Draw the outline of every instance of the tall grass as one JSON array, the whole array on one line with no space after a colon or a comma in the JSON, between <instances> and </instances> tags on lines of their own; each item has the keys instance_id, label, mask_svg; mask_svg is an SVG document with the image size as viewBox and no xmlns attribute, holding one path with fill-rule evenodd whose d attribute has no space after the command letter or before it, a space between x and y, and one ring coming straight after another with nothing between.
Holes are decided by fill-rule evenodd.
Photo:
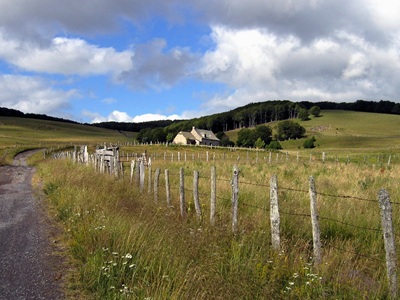
<instances>
[{"instance_id":1,"label":"tall grass","mask_svg":"<svg viewBox=\"0 0 400 300\"><path fill-rule=\"evenodd\" d=\"M236 160L240 170L239 233L232 236L230 225L230 180L232 169L232 160L217 162L218 221L213 227L208 224L209 206L209 174L212 161L184 161L172 163L156 157L151 168L169 168L173 208L166 207L162 176L161 175L159 203L154 203L154 196L141 191L127 178L118 180L104 174L96 174L92 168L77 166L67 161L51 161L40 165L39 174L44 182L44 189L56 211L57 219L63 224L70 254L77 262L77 273L74 284L82 291L83 297L95 299L323 299L387 298L383 242L380 231L371 230L380 228L378 203L356 199L376 199L378 190L383 187L389 190L393 201L399 199L398 185L399 171L397 167L381 168L367 164L353 164L291 161L271 164L248 162L244 159ZM316 268L313 263L310 219L304 215L309 214L308 178L314 176L317 186L323 245L323 264ZM275 253L270 246L268 183L271 174L278 174L281 216L282 250ZM199 221L195 216L191 190L193 170L200 170L200 196L204 217ZM186 219L180 218L178 195L179 170L183 166L185 170L185 184L189 213ZM399 227L399 206L394 206L395 229Z\"/></svg>"}]
</instances>

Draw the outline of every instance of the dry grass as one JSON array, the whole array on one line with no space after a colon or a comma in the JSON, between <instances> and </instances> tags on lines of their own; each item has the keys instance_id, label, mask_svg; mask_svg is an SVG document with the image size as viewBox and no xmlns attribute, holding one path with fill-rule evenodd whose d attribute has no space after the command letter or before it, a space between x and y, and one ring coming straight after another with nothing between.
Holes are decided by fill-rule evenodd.
<instances>
[{"instance_id":1,"label":"dry grass","mask_svg":"<svg viewBox=\"0 0 400 300\"><path fill-rule=\"evenodd\" d=\"M153 158L152 172L161 167L159 203L155 204L153 195L147 193L147 181L143 194L128 178L117 180L106 175L95 174L92 168L75 166L70 163L56 161L42 164L40 173L45 181L46 190L52 203L57 209L58 219L64 224L73 257L81 262L79 283L93 298L112 299L287 299L387 298L387 289L382 235L379 231L380 221L377 194L380 188L388 188L393 202L399 202L398 164L387 168L367 163L323 162L296 159L282 155L270 164L259 155L259 161L255 163L256 153L243 151L209 150L209 162L205 161L207 149L191 148L164 148L154 147L122 148L125 153L142 153L145 149ZM313 176L316 180L323 246L323 263L317 270L312 264L312 238L309 211L308 176ZM282 252L275 253L270 246L269 203L269 178L274 174L278 175L281 218ZM230 181L234 162L240 168L239 233L234 237L231 232L230 207L231 190ZM209 225L210 169L215 162L217 170L217 224L213 227ZM185 169L185 192L189 210L187 219L182 219L179 214L178 174L181 167ZM192 191L192 178L194 169L200 172L199 190L204 219L200 222L195 216ZM167 167L170 172L170 177L173 209L166 206L163 171ZM395 228L399 227L399 205L394 205ZM182 161L176 162L179 150ZM174 162L170 161L174 152ZM216 160L212 161L214 151Z\"/></svg>"}]
</instances>

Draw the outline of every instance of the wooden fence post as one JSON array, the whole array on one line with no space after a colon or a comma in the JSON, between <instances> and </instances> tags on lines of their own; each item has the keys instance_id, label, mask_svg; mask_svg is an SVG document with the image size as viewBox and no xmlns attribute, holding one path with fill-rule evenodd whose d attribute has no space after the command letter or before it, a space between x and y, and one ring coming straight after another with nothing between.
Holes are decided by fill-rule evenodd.
<instances>
[{"instance_id":1,"label":"wooden fence post","mask_svg":"<svg viewBox=\"0 0 400 300\"><path fill-rule=\"evenodd\" d=\"M130 180L132 183L133 179L134 172L135 166L135 160L132 160L131 163ZM101 164L101 170L102 168L102 162Z\"/></svg>"},{"instance_id":2,"label":"wooden fence post","mask_svg":"<svg viewBox=\"0 0 400 300\"><path fill-rule=\"evenodd\" d=\"M185 197L184 180L184 168L181 167L180 170L180 206L181 216L182 218L186 217L186 210Z\"/></svg>"},{"instance_id":3,"label":"wooden fence post","mask_svg":"<svg viewBox=\"0 0 400 300\"><path fill-rule=\"evenodd\" d=\"M151 166L148 166L148 191L149 195L151 193L152 183L152 170Z\"/></svg>"},{"instance_id":4,"label":"wooden fence post","mask_svg":"<svg viewBox=\"0 0 400 300\"><path fill-rule=\"evenodd\" d=\"M165 182L166 192L166 196L167 206L170 207L171 207L170 189L169 182L169 171L167 168L165 171Z\"/></svg>"},{"instance_id":5,"label":"wooden fence post","mask_svg":"<svg viewBox=\"0 0 400 300\"><path fill-rule=\"evenodd\" d=\"M321 257L321 247L320 232L319 217L317 207L317 196L314 178L311 175L309 178L309 187L310 201L311 219L312 225L313 245L314 259L314 263L316 266L320 265L322 260Z\"/></svg>"},{"instance_id":6,"label":"wooden fence post","mask_svg":"<svg viewBox=\"0 0 400 300\"><path fill-rule=\"evenodd\" d=\"M392 214L392 209L388 192L384 189L381 189L378 194L382 225L385 249L386 253L386 261L387 273L389 284L390 297L393 299L397 299L397 285L396 262L396 256L395 241L393 229Z\"/></svg>"},{"instance_id":7,"label":"wooden fence post","mask_svg":"<svg viewBox=\"0 0 400 300\"><path fill-rule=\"evenodd\" d=\"M278 176L274 175L271 177L270 184L270 211L271 233L271 237L272 245L273 249L278 251L280 248L280 218L278 200L278 182L277 177Z\"/></svg>"},{"instance_id":8,"label":"wooden fence post","mask_svg":"<svg viewBox=\"0 0 400 300\"><path fill-rule=\"evenodd\" d=\"M138 161L136 162L135 177L135 181L138 186L140 179L140 161Z\"/></svg>"},{"instance_id":9,"label":"wooden fence post","mask_svg":"<svg viewBox=\"0 0 400 300\"><path fill-rule=\"evenodd\" d=\"M140 185L140 190L143 191L144 187L145 175L145 171L144 162L145 161L141 160L139 165Z\"/></svg>"},{"instance_id":10,"label":"wooden fence post","mask_svg":"<svg viewBox=\"0 0 400 300\"><path fill-rule=\"evenodd\" d=\"M193 193L195 208L197 216L200 219L202 219L202 213L200 204L199 199L198 185L199 179L199 172L196 170L194 170L193 187Z\"/></svg>"},{"instance_id":11,"label":"wooden fence post","mask_svg":"<svg viewBox=\"0 0 400 300\"><path fill-rule=\"evenodd\" d=\"M215 221L216 205L216 169L215 165L211 167L211 194L210 213L210 221L211 225L215 225Z\"/></svg>"},{"instance_id":12,"label":"wooden fence post","mask_svg":"<svg viewBox=\"0 0 400 300\"><path fill-rule=\"evenodd\" d=\"M158 203L158 187L160 172L160 168L157 168L155 173L154 184L154 199L155 203Z\"/></svg>"},{"instance_id":13,"label":"wooden fence post","mask_svg":"<svg viewBox=\"0 0 400 300\"><path fill-rule=\"evenodd\" d=\"M237 166L235 165L233 170L232 185L232 230L235 235L237 233L238 221L238 206L239 188L238 184L239 170Z\"/></svg>"}]
</instances>

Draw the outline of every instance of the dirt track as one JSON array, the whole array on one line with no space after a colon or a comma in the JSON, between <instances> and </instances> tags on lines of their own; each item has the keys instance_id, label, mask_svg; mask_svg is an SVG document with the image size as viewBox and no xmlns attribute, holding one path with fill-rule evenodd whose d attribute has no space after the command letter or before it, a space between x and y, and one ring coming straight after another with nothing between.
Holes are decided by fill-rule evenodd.
<instances>
[{"instance_id":1,"label":"dirt track","mask_svg":"<svg viewBox=\"0 0 400 300\"><path fill-rule=\"evenodd\" d=\"M25 159L33 152L25 152L15 158L13 166L6 166L0 167L0 300L27 299L31 300L40 299L64 299L61 292L59 280L61 276L60 258L54 256L50 238L50 227L43 212L39 200L32 193L31 181L34 171L32 167L26 166Z\"/></svg>"}]
</instances>

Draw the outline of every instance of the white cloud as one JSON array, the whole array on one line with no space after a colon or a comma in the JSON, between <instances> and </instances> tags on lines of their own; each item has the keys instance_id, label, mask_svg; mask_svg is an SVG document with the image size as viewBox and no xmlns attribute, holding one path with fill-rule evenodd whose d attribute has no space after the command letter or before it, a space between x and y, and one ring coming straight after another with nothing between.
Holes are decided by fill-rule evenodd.
<instances>
[{"instance_id":1,"label":"white cloud","mask_svg":"<svg viewBox=\"0 0 400 300\"><path fill-rule=\"evenodd\" d=\"M106 98L104 99L100 102L108 104L112 104L117 102L117 100L113 98Z\"/></svg>"},{"instance_id":2,"label":"white cloud","mask_svg":"<svg viewBox=\"0 0 400 300\"><path fill-rule=\"evenodd\" d=\"M112 48L102 48L96 45L92 45L81 39L73 39L57 37L51 40L51 44L47 47L42 46L32 43L14 40L7 40L4 36L0 34L0 57L12 64L24 70L38 72L67 75L117 74L129 70L132 66L131 58L134 54L130 50L119 52Z\"/></svg>"},{"instance_id":3,"label":"white cloud","mask_svg":"<svg viewBox=\"0 0 400 300\"><path fill-rule=\"evenodd\" d=\"M343 78L346 79L350 79L360 77L367 75L369 64L367 59L365 55L361 53L355 53L351 55L347 68L343 71Z\"/></svg>"},{"instance_id":4,"label":"white cloud","mask_svg":"<svg viewBox=\"0 0 400 300\"><path fill-rule=\"evenodd\" d=\"M140 115L136 116L133 118L133 122L144 122L158 120L173 120L184 119L180 116L175 114L167 116L166 115L156 114L147 113L147 114Z\"/></svg>"},{"instance_id":5,"label":"white cloud","mask_svg":"<svg viewBox=\"0 0 400 300\"><path fill-rule=\"evenodd\" d=\"M86 111L82 112L83 115L91 120L90 123L110 122L114 121L115 122L132 122L137 123L142 122L162 120L171 120L184 119L184 117L174 114L170 115L154 114L150 113L134 116L136 117L131 117L128 113L119 111L114 109L109 115L105 117L97 113Z\"/></svg>"},{"instance_id":6,"label":"white cloud","mask_svg":"<svg viewBox=\"0 0 400 300\"><path fill-rule=\"evenodd\" d=\"M230 109L252 102L280 99L318 101L354 101L358 99L391 99L396 100L400 91L400 56L399 43L394 42L391 46L382 47L371 43L363 37L343 31L337 31L333 36L316 39L310 43L303 43L295 37L290 35L278 36L264 29L233 29L220 26L215 26L211 35L215 47L204 55L202 68L199 72L200 76L206 80L220 82L228 86L230 91L216 95L203 105L204 112L216 112Z\"/></svg>"},{"instance_id":7,"label":"white cloud","mask_svg":"<svg viewBox=\"0 0 400 300\"><path fill-rule=\"evenodd\" d=\"M77 91L73 89L65 91L51 87L51 83L40 78L16 75L0 75L0 106L17 109L26 113L35 113L55 115L59 115L65 109L70 107L69 103L71 99L79 96Z\"/></svg>"}]
</instances>

